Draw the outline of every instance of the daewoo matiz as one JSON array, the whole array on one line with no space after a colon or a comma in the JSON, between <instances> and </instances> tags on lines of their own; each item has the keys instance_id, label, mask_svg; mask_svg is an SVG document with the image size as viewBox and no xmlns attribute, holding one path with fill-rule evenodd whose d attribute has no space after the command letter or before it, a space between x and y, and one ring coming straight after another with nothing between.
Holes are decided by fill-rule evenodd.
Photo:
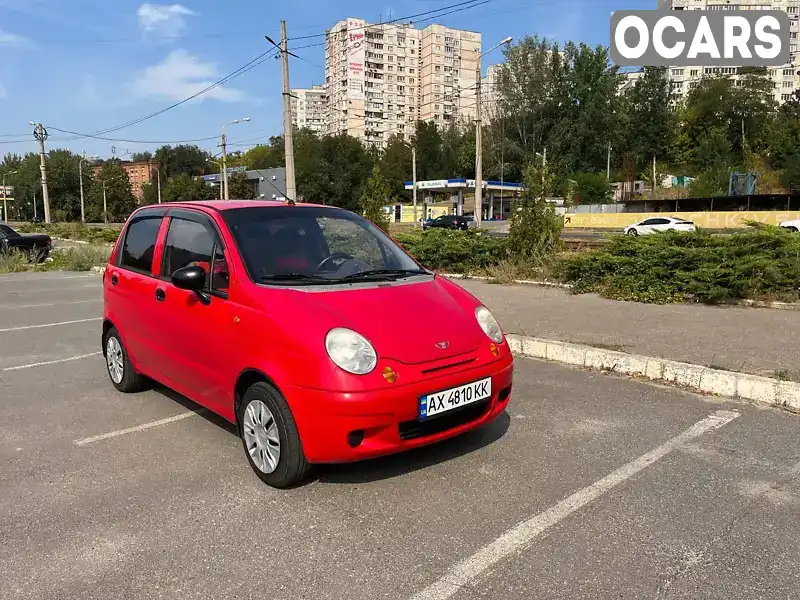
<instances>
[{"instance_id":1,"label":"daewoo matiz","mask_svg":"<svg viewBox=\"0 0 800 600\"><path fill-rule=\"evenodd\" d=\"M489 310L459 286L421 267L380 229L359 215L334 207L250 201L208 201L142 207L131 215L116 243L103 277L104 298L103 351L112 384L122 392L136 391L150 377L236 424L251 468L267 484L283 488L304 479L310 464L355 461L431 444L486 424L503 412L511 397L513 360L502 330Z\"/></svg>"}]
</instances>

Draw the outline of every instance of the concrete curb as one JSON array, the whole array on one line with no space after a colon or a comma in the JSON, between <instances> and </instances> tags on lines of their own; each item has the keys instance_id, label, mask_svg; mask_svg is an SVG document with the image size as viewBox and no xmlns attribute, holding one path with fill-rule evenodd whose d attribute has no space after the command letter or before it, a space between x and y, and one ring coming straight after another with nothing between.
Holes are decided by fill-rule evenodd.
<instances>
[{"instance_id":1,"label":"concrete curb","mask_svg":"<svg viewBox=\"0 0 800 600\"><path fill-rule=\"evenodd\" d=\"M513 353L528 357L548 360L590 369L605 370L679 385L700 392L748 400L763 404L786 408L800 413L800 383L784 381L743 373L708 368L702 366L657 358L630 354L582 345L510 334L506 337Z\"/></svg>"},{"instance_id":2,"label":"concrete curb","mask_svg":"<svg viewBox=\"0 0 800 600\"><path fill-rule=\"evenodd\" d=\"M752 300L737 300L720 303L721 306L735 306L781 310L794 311L800 311L800 303L772 302ZM533 280L512 280L511 284L524 285L528 285L557 288L570 290L574 287L570 284L566 284L554 282ZM492 281L490 277L459 274L454 274L440 273L442 277L454 279L460 279L482 281ZM694 304L688 302L685 304Z\"/></svg>"},{"instance_id":3,"label":"concrete curb","mask_svg":"<svg viewBox=\"0 0 800 600\"><path fill-rule=\"evenodd\" d=\"M90 271L90 272L94 274L101 275L101 276L105 273L106 267L94 266L93 266Z\"/></svg>"}]
</instances>

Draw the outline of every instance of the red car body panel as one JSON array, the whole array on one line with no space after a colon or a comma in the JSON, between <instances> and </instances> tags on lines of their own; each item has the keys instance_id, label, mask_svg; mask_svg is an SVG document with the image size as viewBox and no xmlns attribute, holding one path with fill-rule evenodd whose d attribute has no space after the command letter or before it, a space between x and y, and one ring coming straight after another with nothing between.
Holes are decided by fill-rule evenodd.
<instances>
[{"instance_id":1,"label":"red car body panel","mask_svg":"<svg viewBox=\"0 0 800 600\"><path fill-rule=\"evenodd\" d=\"M170 203L160 228L149 276L114 266L127 226L121 232L104 276L104 320L117 328L136 369L235 423L235 389L241 374L255 370L270 380L284 396L296 420L306 458L313 463L360 460L428 444L468 431L495 419L505 408L511 396L513 358L506 342L494 345L479 326L473 312L481 303L459 286L438 276L422 283L400 280L386 285L342 284L334 291L309 286L297 288L253 284L220 211L232 208L286 205L267 201ZM229 275L228 298L213 297L207 306L193 292L178 289L160 271L170 211L176 209L203 212L214 222L224 245ZM492 396L469 421L417 436L400 436L400 426L417 420L419 396L486 378L492 377ZM334 327L350 327L371 341L378 355L377 367L368 375L353 375L337 367L327 355L324 343L327 332ZM432 315L431 322L397 328L394 316L411 308L418 314ZM354 449L348 443L347 434L355 430L364 430L364 441ZM392 384L383 377L384 368L391 367L398 377ZM156 302L156 290L164 291L166 298ZM446 349L436 346L447 341Z\"/></svg>"}]
</instances>

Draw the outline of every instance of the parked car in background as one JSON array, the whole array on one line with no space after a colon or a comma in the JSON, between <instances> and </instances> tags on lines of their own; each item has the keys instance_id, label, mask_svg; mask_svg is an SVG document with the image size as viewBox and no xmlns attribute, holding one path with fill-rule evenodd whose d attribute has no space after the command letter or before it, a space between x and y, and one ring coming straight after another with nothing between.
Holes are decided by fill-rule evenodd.
<instances>
[{"instance_id":1,"label":"parked car in background","mask_svg":"<svg viewBox=\"0 0 800 600\"><path fill-rule=\"evenodd\" d=\"M31 261L38 262L44 261L48 256L52 248L52 241L49 235L41 234L20 234L6 224L0 224L0 251L16 251L24 253Z\"/></svg>"},{"instance_id":2,"label":"parked car in background","mask_svg":"<svg viewBox=\"0 0 800 600\"><path fill-rule=\"evenodd\" d=\"M631 236L646 235L659 232L670 231L692 232L696 231L696 227L693 222L674 217L658 217L656 218L649 218L634 224L628 226L624 229L624 233Z\"/></svg>"},{"instance_id":3,"label":"parked car in background","mask_svg":"<svg viewBox=\"0 0 800 600\"><path fill-rule=\"evenodd\" d=\"M800 232L800 219L795 219L797 220L793 220L785 221L780 223L780 227L787 229L793 232Z\"/></svg>"},{"instance_id":4,"label":"parked car in background","mask_svg":"<svg viewBox=\"0 0 800 600\"><path fill-rule=\"evenodd\" d=\"M468 230L469 224L468 217L457 215L442 215L431 221L427 221L423 223L423 229L434 228L442 228Z\"/></svg>"},{"instance_id":5,"label":"parked car in background","mask_svg":"<svg viewBox=\"0 0 800 600\"><path fill-rule=\"evenodd\" d=\"M490 311L463 288L421 267L383 231L359 215L336 207L256 201L208 201L141 207L131 215L114 248L103 276L104 304L102 348L111 382L121 392L134 392L149 376L237 425L245 455L256 476L269 485L283 488L303 480L310 464L357 461L432 444L482 426L503 414L511 397L514 360L502 330ZM387 316L410 307L422 314L447 315L418 328L404 329Z\"/></svg>"}]
</instances>

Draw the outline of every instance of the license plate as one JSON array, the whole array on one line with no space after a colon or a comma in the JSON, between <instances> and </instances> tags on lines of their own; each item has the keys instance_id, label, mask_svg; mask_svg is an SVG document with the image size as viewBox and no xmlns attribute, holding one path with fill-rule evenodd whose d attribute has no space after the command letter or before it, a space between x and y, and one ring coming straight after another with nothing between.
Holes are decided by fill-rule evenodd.
<instances>
[{"instance_id":1,"label":"license plate","mask_svg":"<svg viewBox=\"0 0 800 600\"><path fill-rule=\"evenodd\" d=\"M486 378L481 380L423 396L419 400L419 419L423 420L460 407L491 397L491 378Z\"/></svg>"}]
</instances>

